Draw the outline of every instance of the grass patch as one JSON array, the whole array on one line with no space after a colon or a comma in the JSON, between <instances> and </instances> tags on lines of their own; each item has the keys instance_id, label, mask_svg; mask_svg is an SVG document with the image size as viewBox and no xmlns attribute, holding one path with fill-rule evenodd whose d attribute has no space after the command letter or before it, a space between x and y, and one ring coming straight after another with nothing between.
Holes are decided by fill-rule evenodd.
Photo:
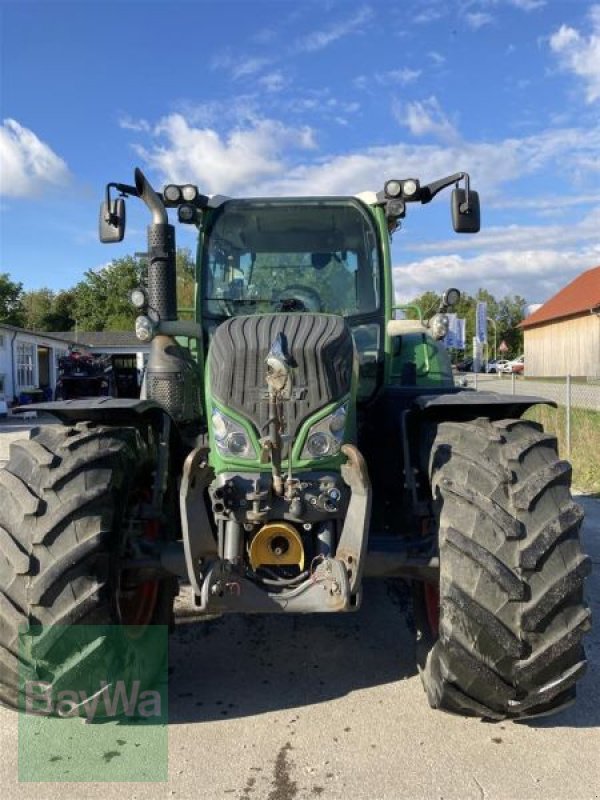
<instances>
[{"instance_id":1,"label":"grass patch","mask_svg":"<svg viewBox=\"0 0 600 800\"><path fill-rule=\"evenodd\" d=\"M524 418L541 423L546 431L557 436L560 456L571 461L573 468L573 487L584 492L600 492L600 413L582 409L572 409L571 422L571 446L569 455L567 444L566 412L564 407L552 408L545 406L535 406L524 413Z\"/></svg>"}]
</instances>

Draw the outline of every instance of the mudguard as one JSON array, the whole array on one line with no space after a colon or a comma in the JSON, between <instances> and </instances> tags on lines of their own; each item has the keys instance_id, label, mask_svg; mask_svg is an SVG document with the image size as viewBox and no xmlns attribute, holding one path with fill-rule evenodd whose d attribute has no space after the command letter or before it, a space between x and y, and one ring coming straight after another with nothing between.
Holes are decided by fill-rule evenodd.
<instances>
[{"instance_id":1,"label":"mudguard","mask_svg":"<svg viewBox=\"0 0 600 800\"><path fill-rule=\"evenodd\" d=\"M12 413L24 413L34 411L52 414L65 423L70 423L84 420L88 420L100 423L107 422L114 424L126 423L143 415L157 420L168 415L162 406L151 400L104 397L97 397L32 404L15 408Z\"/></svg>"},{"instance_id":2,"label":"mudguard","mask_svg":"<svg viewBox=\"0 0 600 800\"><path fill-rule=\"evenodd\" d=\"M468 389L440 394L434 393L415 396L412 401L413 408L422 412L431 418L449 420L464 420L484 416L491 419L510 418L518 418L529 408L535 405L544 404L556 407L557 403L546 398L524 395L509 395L492 392L473 391Z\"/></svg>"}]
</instances>

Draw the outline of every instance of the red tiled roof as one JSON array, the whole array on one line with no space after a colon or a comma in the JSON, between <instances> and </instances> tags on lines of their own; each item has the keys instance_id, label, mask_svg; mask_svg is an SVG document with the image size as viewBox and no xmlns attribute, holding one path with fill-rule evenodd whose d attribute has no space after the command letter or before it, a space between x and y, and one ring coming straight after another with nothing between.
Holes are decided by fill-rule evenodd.
<instances>
[{"instance_id":1,"label":"red tiled roof","mask_svg":"<svg viewBox=\"0 0 600 800\"><path fill-rule=\"evenodd\" d=\"M593 308L600 308L600 266L588 270L580 275L550 299L521 323L519 327L526 328L542 323L589 312Z\"/></svg>"}]
</instances>

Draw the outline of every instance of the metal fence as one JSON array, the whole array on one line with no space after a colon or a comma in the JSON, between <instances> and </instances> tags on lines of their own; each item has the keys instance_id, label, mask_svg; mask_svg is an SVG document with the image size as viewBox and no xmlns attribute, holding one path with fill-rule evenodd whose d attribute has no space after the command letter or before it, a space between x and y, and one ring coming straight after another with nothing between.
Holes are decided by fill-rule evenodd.
<instances>
[{"instance_id":1,"label":"metal fence","mask_svg":"<svg viewBox=\"0 0 600 800\"><path fill-rule=\"evenodd\" d=\"M466 373L457 375L456 382L481 391L489 391L517 395L531 395L547 399L557 404L556 408L542 405L530 409L525 416L543 424L545 430L557 436L561 455L573 463L574 484L579 488L589 491L600 491L600 378L574 378L570 376L532 379L513 374L488 374Z\"/></svg>"}]
</instances>

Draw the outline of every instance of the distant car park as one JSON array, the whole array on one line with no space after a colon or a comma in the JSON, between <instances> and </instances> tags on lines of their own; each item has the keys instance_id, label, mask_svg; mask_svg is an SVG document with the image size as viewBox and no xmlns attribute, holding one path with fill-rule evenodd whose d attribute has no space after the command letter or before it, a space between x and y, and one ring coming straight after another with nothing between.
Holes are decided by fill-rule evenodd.
<instances>
[{"instance_id":1,"label":"distant car park","mask_svg":"<svg viewBox=\"0 0 600 800\"><path fill-rule=\"evenodd\" d=\"M502 372L509 373L522 374L524 371L524 354L515 359L507 362L501 370Z\"/></svg>"},{"instance_id":2,"label":"distant car park","mask_svg":"<svg viewBox=\"0 0 600 800\"><path fill-rule=\"evenodd\" d=\"M495 373L504 371L504 366L509 363L506 359L492 359L487 362L485 369L485 373Z\"/></svg>"}]
</instances>

